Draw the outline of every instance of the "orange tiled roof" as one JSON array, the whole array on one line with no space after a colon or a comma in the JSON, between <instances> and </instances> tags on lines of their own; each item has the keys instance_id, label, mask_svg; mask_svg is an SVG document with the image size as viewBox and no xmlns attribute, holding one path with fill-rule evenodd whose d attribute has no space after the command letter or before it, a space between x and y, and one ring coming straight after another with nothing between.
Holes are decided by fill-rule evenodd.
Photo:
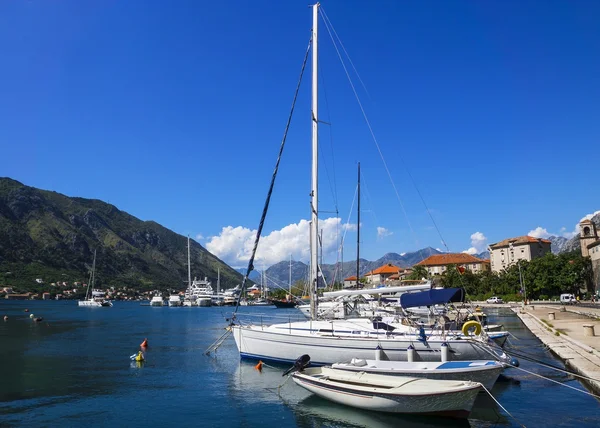
<instances>
[{"instance_id":1,"label":"orange tiled roof","mask_svg":"<svg viewBox=\"0 0 600 428\"><path fill-rule=\"evenodd\" d=\"M357 277L355 276L351 276L349 277L344 279L344 281L356 281L357 279Z\"/></svg>"},{"instance_id":2,"label":"orange tiled roof","mask_svg":"<svg viewBox=\"0 0 600 428\"><path fill-rule=\"evenodd\" d=\"M445 266L449 264L455 264L459 265L464 264L483 263L483 260L473 256L466 253L449 253L445 254L440 254L432 255L417 264L423 266Z\"/></svg>"},{"instance_id":3,"label":"orange tiled roof","mask_svg":"<svg viewBox=\"0 0 600 428\"><path fill-rule=\"evenodd\" d=\"M404 270L404 269L391 264L392 263L388 263L388 264L382 266L367 273L366 275L372 275L391 274L398 273Z\"/></svg>"},{"instance_id":4,"label":"orange tiled roof","mask_svg":"<svg viewBox=\"0 0 600 428\"><path fill-rule=\"evenodd\" d=\"M504 247L508 247L510 244L514 245L518 245L532 243L546 243L551 244L551 241L547 240L548 239L537 238L529 236L521 236L514 238L509 238L494 244L490 244L490 248L495 249Z\"/></svg>"}]
</instances>

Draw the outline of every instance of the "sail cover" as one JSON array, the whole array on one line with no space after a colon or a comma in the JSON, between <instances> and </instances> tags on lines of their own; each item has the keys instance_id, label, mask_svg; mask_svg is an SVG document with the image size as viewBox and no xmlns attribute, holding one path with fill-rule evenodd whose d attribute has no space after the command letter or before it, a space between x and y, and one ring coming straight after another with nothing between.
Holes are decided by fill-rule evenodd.
<instances>
[{"instance_id":1,"label":"sail cover","mask_svg":"<svg viewBox=\"0 0 600 428\"><path fill-rule=\"evenodd\" d=\"M410 293L405 293L400 296L400 304L403 308L407 308L424 306L428 306L453 302L465 302L465 290L462 288L447 288L445 289L431 289L426 291Z\"/></svg>"}]
</instances>

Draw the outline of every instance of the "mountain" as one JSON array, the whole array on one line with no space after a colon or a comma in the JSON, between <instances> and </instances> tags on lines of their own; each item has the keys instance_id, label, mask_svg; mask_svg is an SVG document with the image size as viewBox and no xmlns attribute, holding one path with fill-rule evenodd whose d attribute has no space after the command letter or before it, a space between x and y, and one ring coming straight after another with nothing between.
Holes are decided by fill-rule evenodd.
<instances>
[{"instance_id":1,"label":"mountain","mask_svg":"<svg viewBox=\"0 0 600 428\"><path fill-rule=\"evenodd\" d=\"M488 259L490 259L490 255L489 251L483 251L483 252L476 254L473 255L478 258L483 260Z\"/></svg>"},{"instance_id":2,"label":"mountain","mask_svg":"<svg viewBox=\"0 0 600 428\"><path fill-rule=\"evenodd\" d=\"M563 253L575 251L581 251L580 238L579 233L573 237L565 242L564 242L559 251L559 253ZM591 218L591 220L595 225L597 230L600 231L600 212ZM554 236L549 238L552 242L554 248L554 243L553 238L564 239L564 238L556 237Z\"/></svg>"},{"instance_id":3,"label":"mountain","mask_svg":"<svg viewBox=\"0 0 600 428\"><path fill-rule=\"evenodd\" d=\"M551 236L547 238L547 239L551 241L551 252L554 254L558 254L564 251L564 249L568 241L568 239L564 237L556 236ZM577 242L579 242L579 238L577 235Z\"/></svg>"},{"instance_id":4,"label":"mountain","mask_svg":"<svg viewBox=\"0 0 600 428\"><path fill-rule=\"evenodd\" d=\"M260 282L261 274L261 273L255 270L254 270L249 274L249 279L254 282ZM247 267L243 267L245 268L240 268L234 269L242 275L242 277L246 274L247 270Z\"/></svg>"},{"instance_id":5,"label":"mountain","mask_svg":"<svg viewBox=\"0 0 600 428\"><path fill-rule=\"evenodd\" d=\"M58 281L87 282L94 250L97 249L96 276L98 286L125 286L143 289L165 288L184 289L187 282L187 238L175 233L153 221L143 221L109 204L99 200L70 197L54 192L29 187L9 178L0 178L0 284L17 286L33 283L36 278L41 278L47 283ZM207 277L216 284L217 269L220 268L222 288L233 286L241 282L242 276L193 240L191 244L191 276L200 278Z\"/></svg>"},{"instance_id":6,"label":"mountain","mask_svg":"<svg viewBox=\"0 0 600 428\"><path fill-rule=\"evenodd\" d=\"M393 253L387 253L382 257L374 261L370 261L360 258L359 267L360 276L385 264L391 263L399 267L407 268L423 260L433 254L440 254L441 252L431 247L427 247L417 251L403 254ZM337 264L325 264L321 266L324 275L328 284L335 276L336 281L340 281L348 277L356 275L356 260L352 260ZM283 261L269 267L266 271L268 287L275 287L279 286L286 288L289 281L289 277L290 261ZM308 265L299 261L292 261L292 284L300 280L305 281L308 277ZM338 269L341 270L341 274L336 273Z\"/></svg>"}]
</instances>

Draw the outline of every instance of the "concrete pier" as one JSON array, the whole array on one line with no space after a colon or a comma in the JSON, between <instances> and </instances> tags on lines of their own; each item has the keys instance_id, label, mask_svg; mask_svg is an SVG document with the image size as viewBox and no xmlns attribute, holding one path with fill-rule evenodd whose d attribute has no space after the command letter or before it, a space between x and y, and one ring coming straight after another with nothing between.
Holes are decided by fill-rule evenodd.
<instances>
[{"instance_id":1,"label":"concrete pier","mask_svg":"<svg viewBox=\"0 0 600 428\"><path fill-rule=\"evenodd\" d=\"M574 372L584 376L599 380L580 380L585 384L596 394L600 394L600 338L589 334L600 330L600 308L589 308L565 307L558 312L554 311L556 306L546 306L536 303L535 307L529 306L511 308L529 329L535 335L553 352L565 361L566 366ZM552 319L549 314L553 314Z\"/></svg>"}]
</instances>

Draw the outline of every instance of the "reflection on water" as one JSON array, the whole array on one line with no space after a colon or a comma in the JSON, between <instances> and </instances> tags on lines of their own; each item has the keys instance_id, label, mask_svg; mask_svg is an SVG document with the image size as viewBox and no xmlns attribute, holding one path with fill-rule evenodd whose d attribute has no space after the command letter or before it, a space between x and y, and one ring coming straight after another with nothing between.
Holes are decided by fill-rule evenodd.
<instances>
[{"instance_id":1,"label":"reflection on water","mask_svg":"<svg viewBox=\"0 0 600 428\"><path fill-rule=\"evenodd\" d=\"M484 394L478 396L469 420L458 420L385 414L354 409L326 401L313 395L281 375L289 366L264 365L261 373L253 368L257 362L241 362L233 338L226 340L216 353L207 358L202 352L223 333L229 310L220 308L152 308L133 303L116 302L112 308L78 308L75 302L0 302L0 315L9 315L8 322L0 322L0 365L3 369L0 381L0 425L73 426L144 426L201 425L213 427L379 427L488 426L518 427L518 423L500 409L494 400ZM491 392L519 421L528 426L600 426L598 401L515 369L505 371L505 379L496 384ZM521 323L519 319L506 309L487 310L491 322L500 314L503 323L515 336L510 342L521 351L552 364L562 366ZM566 375L521 359L522 368L582 388L581 384ZM297 316L297 311L262 308L245 309L265 320L275 315L289 318ZM142 366L129 359L146 336L150 342ZM34 323L29 318L30 313L44 317L44 323Z\"/></svg>"}]
</instances>

